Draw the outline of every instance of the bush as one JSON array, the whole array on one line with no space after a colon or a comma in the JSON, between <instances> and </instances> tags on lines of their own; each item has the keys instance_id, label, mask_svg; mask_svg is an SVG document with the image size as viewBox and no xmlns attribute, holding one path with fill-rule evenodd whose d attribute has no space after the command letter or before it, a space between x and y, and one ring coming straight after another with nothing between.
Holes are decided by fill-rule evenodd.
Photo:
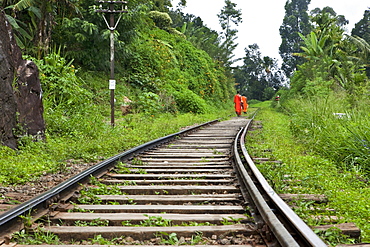
<instances>
[{"instance_id":1,"label":"bush","mask_svg":"<svg viewBox=\"0 0 370 247\"><path fill-rule=\"evenodd\" d=\"M203 114L207 112L207 106L206 101L199 96L193 92L189 90L185 90L180 92L175 92L174 96L180 112L191 112L197 114Z\"/></svg>"},{"instance_id":2,"label":"bush","mask_svg":"<svg viewBox=\"0 0 370 247\"><path fill-rule=\"evenodd\" d=\"M81 138L82 136L91 138L96 135L98 129L103 123L103 118L96 108L93 104L92 88L90 92L86 89L82 79L77 76L75 67L72 65L72 61L68 62L62 57L59 52L53 52L46 56L42 60L32 59L39 67L41 78L41 85L44 92L43 97L44 109L44 116L46 124L46 132L50 135L54 135L70 137L76 137Z\"/></svg>"},{"instance_id":3,"label":"bush","mask_svg":"<svg viewBox=\"0 0 370 247\"><path fill-rule=\"evenodd\" d=\"M61 106L75 110L83 105L90 103L90 99L92 98L92 94L87 90L83 86L82 80L76 76L76 70L72 63L74 61L67 62L65 58L61 57L59 52L53 52L46 56L45 56L43 60L39 60L32 58L28 58L36 63L40 71L41 86L44 93L43 97L45 104L51 107L56 107Z\"/></svg>"},{"instance_id":4,"label":"bush","mask_svg":"<svg viewBox=\"0 0 370 247\"><path fill-rule=\"evenodd\" d=\"M154 22L156 26L162 29L165 28L169 28L172 24L172 20L168 13L161 12L157 11L150 11L148 15Z\"/></svg>"},{"instance_id":5,"label":"bush","mask_svg":"<svg viewBox=\"0 0 370 247\"><path fill-rule=\"evenodd\" d=\"M139 112L141 112L153 114L160 112L162 107L161 107L159 94L158 96L157 94L150 92L144 92L139 95L137 100L135 101L134 106Z\"/></svg>"}]
</instances>

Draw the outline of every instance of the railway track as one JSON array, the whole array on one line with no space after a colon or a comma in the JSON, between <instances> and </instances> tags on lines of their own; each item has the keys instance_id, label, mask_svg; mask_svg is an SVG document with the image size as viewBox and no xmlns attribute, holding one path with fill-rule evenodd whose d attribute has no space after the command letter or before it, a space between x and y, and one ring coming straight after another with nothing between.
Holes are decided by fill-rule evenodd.
<instances>
[{"instance_id":1,"label":"railway track","mask_svg":"<svg viewBox=\"0 0 370 247\"><path fill-rule=\"evenodd\" d=\"M113 245L234 245L257 246L326 246L313 232L273 191L255 167L245 165L253 162L246 152L244 141L249 119L235 118L231 120L219 122L215 121L150 142L104 161L32 200L21 205L0 216L0 237L6 245L12 241L8 238L13 231L22 231L28 234L45 234L49 236L58 236L60 243L71 245L86 245L90 244Z\"/></svg>"}]
</instances>

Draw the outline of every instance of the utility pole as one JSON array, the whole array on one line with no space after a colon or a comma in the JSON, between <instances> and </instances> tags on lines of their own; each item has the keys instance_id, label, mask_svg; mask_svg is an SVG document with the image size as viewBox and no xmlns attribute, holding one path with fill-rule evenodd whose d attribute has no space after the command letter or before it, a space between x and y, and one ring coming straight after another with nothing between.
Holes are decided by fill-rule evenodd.
<instances>
[{"instance_id":1,"label":"utility pole","mask_svg":"<svg viewBox=\"0 0 370 247\"><path fill-rule=\"evenodd\" d=\"M110 31L110 75L109 84L110 94L111 116L111 125L114 126L115 124L114 113L115 103L115 99L114 92L116 85L116 81L114 75L114 51L115 53L114 44L114 32L122 16L121 13L127 13L127 1L103 0L99 0L95 1L99 4L99 8L94 11L102 14L103 18L107 26ZM119 17L116 23L115 23L114 15L119 13ZM109 24L104 14L109 12Z\"/></svg>"}]
</instances>

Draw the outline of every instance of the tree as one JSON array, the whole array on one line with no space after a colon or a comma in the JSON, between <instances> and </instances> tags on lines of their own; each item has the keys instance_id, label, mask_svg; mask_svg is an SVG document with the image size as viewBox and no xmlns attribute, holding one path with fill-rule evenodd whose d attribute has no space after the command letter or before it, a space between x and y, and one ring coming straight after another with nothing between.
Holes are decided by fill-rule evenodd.
<instances>
[{"instance_id":1,"label":"tree","mask_svg":"<svg viewBox=\"0 0 370 247\"><path fill-rule=\"evenodd\" d=\"M179 0L179 2L177 6L177 8L182 9L180 8L186 7L187 3L187 1L185 0Z\"/></svg>"},{"instance_id":2,"label":"tree","mask_svg":"<svg viewBox=\"0 0 370 247\"><path fill-rule=\"evenodd\" d=\"M365 92L367 87L366 77L363 72L363 68L365 61L361 51L370 51L368 44L362 40L350 36L344 35L344 29L343 25L347 22L343 16L337 16L335 12L330 8L325 8L322 10L315 10L312 18L315 28L311 33L305 36L300 33L303 43L301 48L303 52L294 55L307 59L305 63L299 66L291 81L291 87L294 92L310 96L324 96L334 90L346 90L349 94L352 100L357 98Z\"/></svg>"},{"instance_id":3,"label":"tree","mask_svg":"<svg viewBox=\"0 0 370 247\"><path fill-rule=\"evenodd\" d=\"M231 60L233 56L232 54L238 44L235 43L235 39L237 38L236 34L238 33L237 29L232 29L231 23L235 24L234 25L238 26L238 24L242 22L242 18L241 16L242 14L240 9L235 9L237 5L229 0L225 0L225 5L224 7L218 15L219 21L221 25L223 37L223 45L225 48L227 61L225 61L226 64L233 63L229 60Z\"/></svg>"},{"instance_id":4,"label":"tree","mask_svg":"<svg viewBox=\"0 0 370 247\"><path fill-rule=\"evenodd\" d=\"M9 0L2 4L7 4L11 6L15 17L19 11L20 12L27 9L28 11L29 18L23 17L22 21L25 25L29 27L28 32L32 37L35 45L37 49L36 53L39 58L43 55L48 53L51 41L52 30L55 25L55 18L57 14L61 17L65 17L66 13L71 13L70 10L74 13L79 13L79 8L73 3L76 1L66 0L25 0L13 1Z\"/></svg>"},{"instance_id":5,"label":"tree","mask_svg":"<svg viewBox=\"0 0 370 247\"><path fill-rule=\"evenodd\" d=\"M170 11L170 15L173 21L173 27L184 34L189 41L196 47L207 52L209 56L218 61L227 61L227 55L226 48L222 45L222 41L217 31L211 29L204 25L202 19L191 14L185 14L181 12L178 8L176 11Z\"/></svg>"},{"instance_id":6,"label":"tree","mask_svg":"<svg viewBox=\"0 0 370 247\"><path fill-rule=\"evenodd\" d=\"M293 56L294 52L295 53L301 52L300 46L301 40L299 33L307 35L312 29L307 11L311 0L288 0L285 5L285 16L282 24L279 29L282 42L279 48L279 53L283 60L282 69L287 77L291 77L292 73L296 69L297 65L302 63L304 61L298 57Z\"/></svg>"},{"instance_id":7,"label":"tree","mask_svg":"<svg viewBox=\"0 0 370 247\"><path fill-rule=\"evenodd\" d=\"M203 25L197 25L196 23L202 22L199 17L192 21L187 22L185 28L184 33L189 41L191 41L194 46L205 51L215 60L219 60L220 56L223 52L221 46L221 42L217 32Z\"/></svg>"},{"instance_id":8,"label":"tree","mask_svg":"<svg viewBox=\"0 0 370 247\"><path fill-rule=\"evenodd\" d=\"M328 17L331 17L333 22L335 22L337 26L342 27L343 27L349 23L349 21L342 15L337 15L337 14L332 7L327 6L322 9L318 8L316 8L310 12L311 18L314 23L316 23L316 25L321 26L321 29L324 29L323 25L330 25L330 23L328 23Z\"/></svg>"},{"instance_id":9,"label":"tree","mask_svg":"<svg viewBox=\"0 0 370 247\"><path fill-rule=\"evenodd\" d=\"M356 23L351 33L353 37L357 36L361 38L369 44L370 44L370 8L367 10L365 10L363 17L358 23ZM366 68L366 72L368 77L370 78L370 65L368 65ZM367 64L370 64L370 55L368 54L366 54L367 58L366 57L367 63ZM364 51L367 49L361 49Z\"/></svg>"},{"instance_id":10,"label":"tree","mask_svg":"<svg viewBox=\"0 0 370 247\"><path fill-rule=\"evenodd\" d=\"M169 0L154 0L153 3L154 3L153 10L164 12L168 12L169 11L168 8L171 7L172 7L171 1Z\"/></svg>"},{"instance_id":11,"label":"tree","mask_svg":"<svg viewBox=\"0 0 370 247\"><path fill-rule=\"evenodd\" d=\"M352 36L358 36L362 38L368 42L369 44L370 42L370 6L368 10L365 10L363 17L358 23L356 23L351 33Z\"/></svg>"},{"instance_id":12,"label":"tree","mask_svg":"<svg viewBox=\"0 0 370 247\"><path fill-rule=\"evenodd\" d=\"M95 0L86 0L79 3L82 15L62 18L58 16L55 17L56 24L53 30L52 46L57 48L62 47L62 54L69 60L74 60L74 64L90 70L109 70L109 56L110 32L103 18L101 13L96 13L92 7L96 4ZM114 32L115 46L115 70L118 72L126 70L126 66L128 62L135 54L128 48L128 44L137 40L143 28L147 28L147 20L149 17L148 13L150 9L147 4L142 4L143 0L133 0L128 2L128 6L129 12L121 15L121 19ZM117 13L115 17L116 22L119 17ZM109 14L105 14L105 18L109 18Z\"/></svg>"},{"instance_id":13,"label":"tree","mask_svg":"<svg viewBox=\"0 0 370 247\"><path fill-rule=\"evenodd\" d=\"M282 81L281 71L278 69L278 65L276 60L266 56L262 57L257 44L253 44L248 46L245 50L245 57L243 58L244 64L240 67L237 68L234 72L235 80L236 78L237 88L242 94L246 95L249 99L266 100L270 99L274 94L275 90L277 90L281 87Z\"/></svg>"}]
</instances>

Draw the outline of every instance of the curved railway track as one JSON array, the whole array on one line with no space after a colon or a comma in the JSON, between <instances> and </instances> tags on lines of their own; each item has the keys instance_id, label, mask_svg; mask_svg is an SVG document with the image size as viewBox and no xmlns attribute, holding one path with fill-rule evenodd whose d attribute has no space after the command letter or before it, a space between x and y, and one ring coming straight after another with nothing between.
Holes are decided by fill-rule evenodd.
<instances>
[{"instance_id":1,"label":"curved railway track","mask_svg":"<svg viewBox=\"0 0 370 247\"><path fill-rule=\"evenodd\" d=\"M45 193L5 213L0 216L0 238L7 244L12 232L27 228L28 232L45 231L57 235L62 242L69 244L87 244L97 237L112 240L108 244L131 245L164 245L168 244L209 245L283 246L326 246L313 232L273 191L255 167L245 148L244 138L251 120L243 118L236 118L226 121L214 121L150 142L106 160L74 177ZM33 224L25 225L25 215L33 216Z\"/></svg>"}]
</instances>

